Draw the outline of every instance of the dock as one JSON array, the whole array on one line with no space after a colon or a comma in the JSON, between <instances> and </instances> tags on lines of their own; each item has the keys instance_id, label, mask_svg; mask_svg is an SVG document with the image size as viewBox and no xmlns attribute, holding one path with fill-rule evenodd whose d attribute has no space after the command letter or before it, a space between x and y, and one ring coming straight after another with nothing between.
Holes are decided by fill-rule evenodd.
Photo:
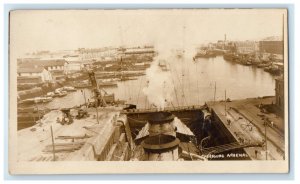
<instances>
[{"instance_id":1,"label":"dock","mask_svg":"<svg viewBox=\"0 0 300 184\"><path fill-rule=\"evenodd\" d=\"M18 160L21 161L75 161L84 160L94 161L107 160L128 160L129 156L131 143L126 140L131 137L127 135L124 127L126 124L126 117L120 116L118 109L110 108L104 108L98 109L98 113L94 108L89 108L88 111L89 116L87 118L79 119L74 119L74 123L67 125L62 125L57 122L57 118L62 116L62 112L58 110L52 111L44 116L39 123L29 128L18 131ZM53 129L53 137L51 134L51 129Z\"/></svg>"},{"instance_id":2,"label":"dock","mask_svg":"<svg viewBox=\"0 0 300 184\"><path fill-rule=\"evenodd\" d=\"M129 160L137 154L137 151L133 152L138 143L139 135L147 126L148 119L156 113L163 111L167 111L175 115L182 124L175 123L178 135L194 135L196 140L195 149L199 149L201 156L208 158L221 158L228 159L275 160L283 160L285 155L284 134L284 127L283 118L272 113L266 113L259 107L263 104L271 104L275 97L267 97L263 98L252 98L240 100L227 101L209 102L201 106L192 106L170 107L162 109L155 108L149 109L134 109L124 110L116 107L90 108L87 109L88 117L80 119L74 119L73 124L63 125L57 122L57 118L62 116L62 112L58 110L54 110L45 115L37 124L29 128L18 131L18 145L20 145L18 151L18 159L21 161L67 161L78 160L110 161ZM211 116L212 123L210 132L204 132L205 123L207 115ZM212 142L202 147L202 142L207 140L207 136L212 136ZM77 110L71 113L75 117ZM51 135L51 127L53 130L53 135ZM179 130L189 130L189 132L185 131Z\"/></svg>"},{"instance_id":3,"label":"dock","mask_svg":"<svg viewBox=\"0 0 300 184\"><path fill-rule=\"evenodd\" d=\"M283 118L274 114L270 113L263 113L259 107L262 104L271 104L276 99L273 97L267 97L265 98L252 98L240 100L217 102L209 102L208 105L211 109L214 115L228 130L234 137L239 144L238 147L242 144L246 146L244 149L251 159L256 160L283 160L285 147L284 140L284 123ZM253 145L257 145L255 146L247 147L247 145Z\"/></svg>"}]
</instances>

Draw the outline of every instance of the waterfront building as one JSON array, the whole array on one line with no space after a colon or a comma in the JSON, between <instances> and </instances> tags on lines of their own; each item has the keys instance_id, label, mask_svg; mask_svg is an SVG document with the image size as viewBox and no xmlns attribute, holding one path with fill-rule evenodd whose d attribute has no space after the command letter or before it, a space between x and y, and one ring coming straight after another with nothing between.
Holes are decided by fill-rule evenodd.
<instances>
[{"instance_id":1,"label":"waterfront building","mask_svg":"<svg viewBox=\"0 0 300 184\"><path fill-rule=\"evenodd\" d=\"M260 41L259 44L259 48L260 52L264 52L272 54L278 54L283 55L283 41Z\"/></svg>"},{"instance_id":2,"label":"waterfront building","mask_svg":"<svg viewBox=\"0 0 300 184\"><path fill-rule=\"evenodd\" d=\"M34 65L36 66L30 67L21 67L17 69L18 77L18 82L27 83L43 82L52 81L52 76L50 72L43 67Z\"/></svg>"},{"instance_id":3,"label":"waterfront building","mask_svg":"<svg viewBox=\"0 0 300 184\"><path fill-rule=\"evenodd\" d=\"M18 66L18 67L23 68L38 67L42 67L49 71L59 70L64 72L65 68L66 63L67 64L66 60L62 59L45 60L39 59L29 59L25 60L19 59Z\"/></svg>"},{"instance_id":4,"label":"waterfront building","mask_svg":"<svg viewBox=\"0 0 300 184\"><path fill-rule=\"evenodd\" d=\"M115 57L113 56L117 55L117 49L115 48L109 47L105 47L103 48L94 48L90 49L86 48L80 48L76 51L81 59L82 60L98 60L102 58L109 57Z\"/></svg>"},{"instance_id":5,"label":"waterfront building","mask_svg":"<svg viewBox=\"0 0 300 184\"><path fill-rule=\"evenodd\" d=\"M139 54L145 55L152 56L156 53L155 52L152 48L148 49L150 48L128 48L130 49L125 49L127 50L123 53L126 55L141 55Z\"/></svg>"},{"instance_id":6,"label":"waterfront building","mask_svg":"<svg viewBox=\"0 0 300 184\"><path fill-rule=\"evenodd\" d=\"M239 41L235 42L235 48L237 53L240 54L249 54L254 53L258 50L257 43L255 41L251 41L247 40L248 41Z\"/></svg>"},{"instance_id":7,"label":"waterfront building","mask_svg":"<svg viewBox=\"0 0 300 184\"><path fill-rule=\"evenodd\" d=\"M80 61L69 61L66 66L65 71L66 74L68 74L80 71L83 69L83 63Z\"/></svg>"},{"instance_id":8,"label":"waterfront building","mask_svg":"<svg viewBox=\"0 0 300 184\"><path fill-rule=\"evenodd\" d=\"M283 55L283 51L284 45L283 41L281 37L277 37L273 36L272 37L268 37L260 41L259 42L259 51L262 53L267 53L274 54Z\"/></svg>"},{"instance_id":9,"label":"waterfront building","mask_svg":"<svg viewBox=\"0 0 300 184\"><path fill-rule=\"evenodd\" d=\"M57 60L41 60L39 64L45 68L49 71L62 71L64 74L65 69L65 65L68 63L63 59L59 59Z\"/></svg>"}]
</instances>

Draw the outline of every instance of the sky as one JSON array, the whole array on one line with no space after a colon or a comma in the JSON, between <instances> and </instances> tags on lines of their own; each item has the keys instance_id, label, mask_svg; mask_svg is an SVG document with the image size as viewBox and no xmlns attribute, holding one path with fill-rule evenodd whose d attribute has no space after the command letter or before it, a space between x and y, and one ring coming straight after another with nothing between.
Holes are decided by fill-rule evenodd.
<instances>
[{"instance_id":1,"label":"sky","mask_svg":"<svg viewBox=\"0 0 300 184\"><path fill-rule=\"evenodd\" d=\"M15 56L20 56L27 52L34 52L38 50L65 50L81 48L95 48L109 46L117 47L122 46L135 46L149 44L153 45L159 48L188 48L211 41L223 40L226 33L228 40L259 40L269 36L282 36L283 27L283 14L286 12L282 10L250 9L199 9L181 10L176 9L172 10L26 10L12 11L10 15L10 43L11 53Z\"/></svg>"}]
</instances>

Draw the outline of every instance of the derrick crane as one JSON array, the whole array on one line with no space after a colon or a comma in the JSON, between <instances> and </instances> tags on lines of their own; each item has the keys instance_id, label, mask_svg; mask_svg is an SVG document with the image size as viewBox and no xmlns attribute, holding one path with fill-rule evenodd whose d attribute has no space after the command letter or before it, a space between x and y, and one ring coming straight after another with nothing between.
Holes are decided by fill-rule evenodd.
<instances>
[{"instance_id":1,"label":"derrick crane","mask_svg":"<svg viewBox=\"0 0 300 184\"><path fill-rule=\"evenodd\" d=\"M96 107L100 106L104 107L108 105L107 104L102 94L101 93L101 89L99 87L98 83L96 79L95 74L93 71L88 71L89 78L92 85L93 91L94 92L95 104Z\"/></svg>"}]
</instances>

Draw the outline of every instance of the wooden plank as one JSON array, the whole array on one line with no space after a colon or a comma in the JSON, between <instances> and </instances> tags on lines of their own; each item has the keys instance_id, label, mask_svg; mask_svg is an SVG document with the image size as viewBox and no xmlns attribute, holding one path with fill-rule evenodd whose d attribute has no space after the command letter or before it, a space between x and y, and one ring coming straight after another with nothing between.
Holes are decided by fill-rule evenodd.
<instances>
[{"instance_id":1,"label":"wooden plank","mask_svg":"<svg viewBox=\"0 0 300 184\"><path fill-rule=\"evenodd\" d=\"M79 145L83 145L86 143L84 142L71 142L69 143L57 143L53 144L56 146L54 147L59 146L70 146ZM51 146L52 148L52 144L50 145L46 145L46 147L50 147Z\"/></svg>"},{"instance_id":2,"label":"wooden plank","mask_svg":"<svg viewBox=\"0 0 300 184\"><path fill-rule=\"evenodd\" d=\"M84 135L82 136L59 136L55 138L57 139L83 139L93 137L88 135Z\"/></svg>"}]
</instances>

